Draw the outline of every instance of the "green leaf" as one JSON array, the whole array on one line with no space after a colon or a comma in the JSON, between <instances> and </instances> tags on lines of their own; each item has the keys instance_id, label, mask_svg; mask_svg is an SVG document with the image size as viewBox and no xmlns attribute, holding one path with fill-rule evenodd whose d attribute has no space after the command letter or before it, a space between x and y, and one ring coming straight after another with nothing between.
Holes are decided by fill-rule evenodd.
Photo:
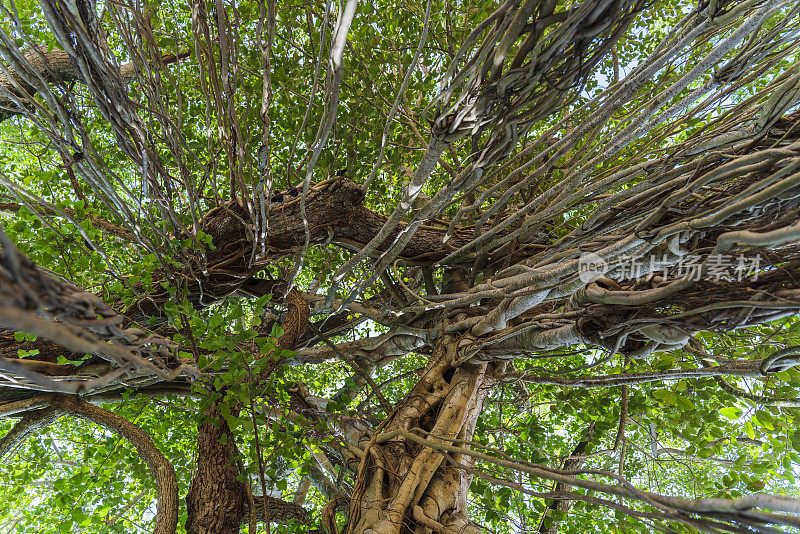
<instances>
[{"instance_id":1,"label":"green leaf","mask_svg":"<svg viewBox=\"0 0 800 534\"><path fill-rule=\"evenodd\" d=\"M270 335L271 338L278 339L284 334L284 329L280 326L276 324L273 324L272 329Z\"/></svg>"},{"instance_id":2,"label":"green leaf","mask_svg":"<svg viewBox=\"0 0 800 534\"><path fill-rule=\"evenodd\" d=\"M718 410L721 414L729 419L736 419L740 418L743 413L741 409L734 407L728 407Z\"/></svg>"},{"instance_id":3,"label":"green leaf","mask_svg":"<svg viewBox=\"0 0 800 534\"><path fill-rule=\"evenodd\" d=\"M753 426L753 424L749 420L745 422L745 431L747 435L750 439L755 439L755 434Z\"/></svg>"}]
</instances>

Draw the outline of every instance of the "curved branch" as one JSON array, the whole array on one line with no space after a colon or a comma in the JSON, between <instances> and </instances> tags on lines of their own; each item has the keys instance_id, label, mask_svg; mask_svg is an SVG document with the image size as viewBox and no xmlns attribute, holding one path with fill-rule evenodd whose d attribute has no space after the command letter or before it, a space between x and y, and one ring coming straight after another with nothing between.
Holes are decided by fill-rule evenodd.
<instances>
[{"instance_id":1,"label":"curved branch","mask_svg":"<svg viewBox=\"0 0 800 534\"><path fill-rule=\"evenodd\" d=\"M177 526L178 510L178 487L176 475L172 466L166 458L156 447L149 435L136 425L124 418L110 411L88 403L76 397L63 395L56 398L52 406L55 410L81 418L118 433L133 445L152 473L156 482L157 508L153 534L174 534Z\"/></svg>"},{"instance_id":2,"label":"curved branch","mask_svg":"<svg viewBox=\"0 0 800 534\"><path fill-rule=\"evenodd\" d=\"M32 74L50 84L72 82L85 82L75 64L70 58L66 51L58 49L48 51L45 45L23 51L21 56ZM31 96L37 92L36 88L15 70L9 70L10 76L0 73L0 122L24 111L16 110L15 99L24 103ZM126 83L135 79L139 66L131 62L120 66L119 73L121 80ZM189 56L190 52L181 52L177 54L169 53L161 55L160 63L164 65L174 63Z\"/></svg>"},{"instance_id":3,"label":"curved branch","mask_svg":"<svg viewBox=\"0 0 800 534\"><path fill-rule=\"evenodd\" d=\"M148 434L128 420L108 410L90 404L74 396L59 395L54 397L52 402L48 407L27 413L0 441L0 460L15 445L38 430L47 426L64 414L69 414L86 420L118 433L132 444L152 472L156 482L157 506L154 534L174 534L177 525L178 507L178 492L177 479L173 467L160 451L156 448Z\"/></svg>"},{"instance_id":4,"label":"curved branch","mask_svg":"<svg viewBox=\"0 0 800 534\"><path fill-rule=\"evenodd\" d=\"M0 459L2 459L13 447L32 434L39 430L48 426L58 418L61 414L52 404L48 407L26 413L0 441Z\"/></svg>"}]
</instances>

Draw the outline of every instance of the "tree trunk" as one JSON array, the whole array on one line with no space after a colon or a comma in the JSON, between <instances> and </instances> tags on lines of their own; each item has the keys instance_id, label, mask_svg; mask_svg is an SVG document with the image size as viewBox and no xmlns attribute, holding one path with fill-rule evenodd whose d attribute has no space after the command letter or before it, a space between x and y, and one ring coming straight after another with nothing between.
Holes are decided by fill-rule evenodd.
<instances>
[{"instance_id":1,"label":"tree trunk","mask_svg":"<svg viewBox=\"0 0 800 534\"><path fill-rule=\"evenodd\" d=\"M188 534L237 534L245 516L243 511L249 509L245 485L237 480L239 469L235 462L239 454L234 437L226 421L221 414L220 406L225 396L222 389L221 396L213 401L198 429L198 451L197 468L187 496L187 514L186 529ZM286 318L283 323L284 333L276 343L285 349L292 349L307 328L310 309L294 287L286 296ZM301 507L294 507L287 503L266 497L273 504L281 504L281 516L285 519L292 519L302 524L307 524L309 520ZM259 373L257 384L264 383L276 367L281 364L282 359L272 363ZM239 406L230 407L233 416L238 414Z\"/></svg>"},{"instance_id":2,"label":"tree trunk","mask_svg":"<svg viewBox=\"0 0 800 534\"><path fill-rule=\"evenodd\" d=\"M552 511L563 513L565 515L572 507L575 501L567 499L556 499L550 501L544 513L543 513L537 529L537 534L558 534L561 521L558 516L552 513ZM561 468L566 471L576 471L582 468L585 462L585 457L588 445L597 439L599 433L595 427L595 423L593 420L589 425L586 431L586 437L581 441L577 443L570 456L565 459ZM573 490L573 486L560 482L554 484L553 493L558 494L560 493L567 494Z\"/></svg>"},{"instance_id":3,"label":"tree trunk","mask_svg":"<svg viewBox=\"0 0 800 534\"><path fill-rule=\"evenodd\" d=\"M186 530L188 534L236 534L240 530L242 511L247 505L244 485L236 479L239 471L234 463L238 453L233 434L219 410L220 399L212 404L198 430L198 448L197 471L193 478L187 498L187 513Z\"/></svg>"},{"instance_id":4,"label":"tree trunk","mask_svg":"<svg viewBox=\"0 0 800 534\"><path fill-rule=\"evenodd\" d=\"M479 532L467 519L467 494L472 476L461 469L452 466L443 453L421 445L403 435L385 441L379 436L398 431L410 431L434 443L462 446L457 441L471 440L479 414L497 372L502 370L497 364L461 365L455 368L451 364L457 352L457 336L442 335L420 381L402 403L381 426L359 468L358 481L351 505L349 529L352 533L386 533L443 531L451 529L458 532ZM456 464L472 466L471 457L449 452L448 457Z\"/></svg>"}]
</instances>

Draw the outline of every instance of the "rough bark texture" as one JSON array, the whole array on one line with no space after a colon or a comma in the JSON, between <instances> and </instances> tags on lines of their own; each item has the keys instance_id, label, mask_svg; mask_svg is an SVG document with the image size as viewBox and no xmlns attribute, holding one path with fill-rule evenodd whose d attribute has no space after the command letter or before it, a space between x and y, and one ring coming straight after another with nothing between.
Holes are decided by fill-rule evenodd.
<instances>
[{"instance_id":1,"label":"rough bark texture","mask_svg":"<svg viewBox=\"0 0 800 534\"><path fill-rule=\"evenodd\" d=\"M186 525L187 532L191 534L238 534L242 521L242 510L246 508L246 492L243 484L236 480L238 469L234 463L239 453L232 433L225 419L220 416L219 405L215 403L207 410L198 431L198 453L197 470L192 482L186 499L188 515Z\"/></svg>"},{"instance_id":2,"label":"rough bark texture","mask_svg":"<svg viewBox=\"0 0 800 534\"><path fill-rule=\"evenodd\" d=\"M365 195L360 185L343 178L322 183L310 192L306 205L311 243L323 243L329 241L358 251L374 237L387 221L387 217L361 206ZM282 200L271 205L268 229L268 242L270 249L285 255L303 245L305 234L299 199L287 193L283 193L278 197ZM454 235L445 246L442 242L447 228L443 226L421 226L399 256L409 262L428 263L444 258L448 253L468 242L462 236ZM232 244L247 247L246 229L242 222L247 220L248 216L243 207L235 203L230 203L207 214L204 231L214 237L214 242L233 251ZM375 254L380 254L390 245L406 225L402 222L379 247ZM226 256L225 253L215 251L214 256ZM243 258L249 257L249 248Z\"/></svg>"},{"instance_id":3,"label":"rough bark texture","mask_svg":"<svg viewBox=\"0 0 800 534\"><path fill-rule=\"evenodd\" d=\"M267 251L265 255L254 257L252 221L245 207L237 201L232 201L210 210L203 219L201 230L212 237L214 249L185 259L186 267L182 276L188 292L188 298L197 307L204 307L236 291L265 294L274 291L277 281L257 280L252 277L267 264L300 251L305 241L305 227L300 208L300 199L287 192L276 196L270 208L267 228ZM334 243L353 250L359 250L374 237L388 218L361 206L364 196L360 186L346 179L334 179L319 184L312 189L306 201L306 213L311 244ZM446 233L446 227L421 226L399 256L408 263L429 263L443 258L453 250L463 245L468 240L457 234L445 244L441 243ZM150 293L147 297L129 306L123 313L134 321L142 321L161 314L164 303L173 297L166 291L156 294ZM402 222L375 251L376 256L385 250L405 226Z\"/></svg>"},{"instance_id":4,"label":"rough bark texture","mask_svg":"<svg viewBox=\"0 0 800 534\"><path fill-rule=\"evenodd\" d=\"M468 521L466 497L472 477L463 470L450 465L450 462L471 467L472 460L459 454L443 454L402 437L398 437L383 443L372 443L365 460L360 467L350 511L350 532L393 533L438 530L449 528L462 532L479 531ZM420 434L432 442L452 445L454 440L471 440L479 414L497 371L496 364L464 365L453 368L451 364L458 350L456 336L446 335L441 337L420 381L402 403L379 429L384 434L397 430L422 429Z\"/></svg>"},{"instance_id":5,"label":"rough bark texture","mask_svg":"<svg viewBox=\"0 0 800 534\"><path fill-rule=\"evenodd\" d=\"M234 437L221 411L225 390L219 392L222 396L215 400L203 416L203 420L198 429L198 451L197 468L187 496L187 516L186 529L189 534L231 534L239 532L240 525L249 519L249 510L246 487L236 479L240 472L235 462L240 455ZM287 320L283 323L284 333L276 344L284 348L291 349L307 329L309 309L297 290L292 289L287 296ZM269 512L270 520L295 521L306 525L311 521L304 509L291 503L268 497L269 509L276 508L276 516ZM280 360L271 364L259 376L257 382L261 383L269 378L271 371L280 364ZM265 521L263 503L255 512ZM231 411L234 416L238 414L238 407L234 406Z\"/></svg>"},{"instance_id":6,"label":"rough bark texture","mask_svg":"<svg viewBox=\"0 0 800 534\"><path fill-rule=\"evenodd\" d=\"M235 463L239 452L229 427L219 410L219 404L215 403L206 413L198 431L198 460L197 469L186 498L188 515L186 529L189 534L215 534L238 533L242 524L246 524L251 517L245 485L237 480L239 470ZM313 520L306 509L299 505L266 496L270 523L290 523L309 525ZM255 519L259 522L265 521L264 497L254 495Z\"/></svg>"},{"instance_id":7,"label":"rough bark texture","mask_svg":"<svg viewBox=\"0 0 800 534\"><path fill-rule=\"evenodd\" d=\"M74 62L70 60L69 54L63 50L56 49L48 51L46 46L26 50L23 54L23 58L30 64L30 70L40 76L49 84L73 82L83 82ZM12 69L12 77L6 77L0 73L0 123L22 111L18 109L13 100L7 97L5 93L10 93L19 99L24 105L28 105L29 97L38 92L36 88L27 82ZM119 73L121 79L127 83L135 79L139 66L134 63L127 63L120 66ZM161 56L161 65L173 63L188 56L188 52L183 52L177 55L169 53Z\"/></svg>"}]
</instances>

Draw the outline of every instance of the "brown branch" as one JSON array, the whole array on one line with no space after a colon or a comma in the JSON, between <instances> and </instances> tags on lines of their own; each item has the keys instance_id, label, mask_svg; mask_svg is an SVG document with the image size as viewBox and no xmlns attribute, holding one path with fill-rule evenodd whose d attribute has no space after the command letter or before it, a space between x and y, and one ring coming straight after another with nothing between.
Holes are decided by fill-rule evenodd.
<instances>
[{"instance_id":1,"label":"brown branch","mask_svg":"<svg viewBox=\"0 0 800 534\"><path fill-rule=\"evenodd\" d=\"M174 534L177 525L178 509L178 488L176 475L172 466L154 444L149 435L136 425L111 411L92 405L74 396L59 395L53 404L58 410L92 422L119 434L130 442L147 465L155 479L156 485L157 504L154 534Z\"/></svg>"},{"instance_id":2,"label":"brown branch","mask_svg":"<svg viewBox=\"0 0 800 534\"><path fill-rule=\"evenodd\" d=\"M190 301L199 309L239 290L251 294L256 291L265 292L275 287L273 281L260 281L264 287L254 282L253 275L268 264L299 251L305 242L305 222L300 210L300 200L288 192L274 196L280 200L272 203L267 222L267 253L251 263L249 259L253 256L252 221L246 208L238 200L219 205L205 214L200 226L201 230L212 237L214 249L189 260L185 269L177 275L186 281ZM360 186L346 179L332 179L313 187L306 199L306 217L312 245L333 244L352 250L361 250L379 231L388 218L362 206L364 195ZM452 248L466 242L466 238L457 233L445 246L442 242L447 229L422 225L401 253L400 258L409 264L428 264L446 256ZM161 293L147 295L130 306L123 314L136 321L161 315L161 307L173 297L166 290ZM401 223L374 252L373 256L377 257L388 248L405 225ZM164 278L167 274L163 273L156 278ZM185 231L180 237L189 237Z\"/></svg>"},{"instance_id":3,"label":"brown branch","mask_svg":"<svg viewBox=\"0 0 800 534\"><path fill-rule=\"evenodd\" d=\"M319 183L306 198L306 208L311 244L332 242L350 250L360 250L375 236L387 221L387 217L362 206L364 195L360 185L345 178ZM275 196L281 200L272 204L269 217L267 242L270 248L284 254L297 250L303 245L305 238L305 229L298 198L292 198L288 192ZM409 263L429 264L444 257L467 241L466 236L454 235L446 245L441 243L446 233L446 228L422 225L417 231L413 240L402 250L400 257ZM203 230L214 238L214 243L218 245L246 241L245 224L249 218L243 207L236 202L230 202L212 210L206 215ZM383 242L373 254L375 258L386 250L406 225L402 222ZM248 258L251 250L244 248L242 256Z\"/></svg>"},{"instance_id":4,"label":"brown branch","mask_svg":"<svg viewBox=\"0 0 800 534\"><path fill-rule=\"evenodd\" d=\"M169 462L155 446L146 432L128 420L108 410L89 404L75 396L59 395L53 397L53 401L47 408L27 413L0 441L0 459L4 456L13 446L34 432L52 423L62 414L70 414L102 426L119 434L131 443L148 466L156 481L157 509L153 534L174 534L177 525L178 507L178 489L175 471Z\"/></svg>"},{"instance_id":5,"label":"brown branch","mask_svg":"<svg viewBox=\"0 0 800 534\"><path fill-rule=\"evenodd\" d=\"M155 375L165 379L172 378L172 374L166 369L158 354L169 356L169 340L156 336L149 336L146 332L136 329L122 329L125 318L111 308L95 295L89 293L42 270L28 258L20 253L4 233L0 231L0 326L17 331L37 334L77 354L93 353L129 372L136 368L142 375ZM1 363L26 371L22 366L9 359L3 359ZM76 393L81 390L79 385L68 392ZM157 363L153 363L145 355L152 357Z\"/></svg>"},{"instance_id":6,"label":"brown branch","mask_svg":"<svg viewBox=\"0 0 800 534\"><path fill-rule=\"evenodd\" d=\"M63 50L56 49L48 51L45 45L22 52L22 58L30 64L33 74L40 77L50 84L74 82L85 82L71 60L68 53ZM23 111L17 109L14 101L3 93L8 92L24 102L38 91L15 71L11 70L11 79L7 76L0 74L0 122L1 122ZM119 69L120 78L126 83L135 80L138 68L134 62L121 65ZM174 63L189 56L191 52L185 51L177 54L169 53L161 55L161 63L165 65ZM18 87L22 88L21 92Z\"/></svg>"},{"instance_id":7,"label":"brown branch","mask_svg":"<svg viewBox=\"0 0 800 534\"><path fill-rule=\"evenodd\" d=\"M233 434L227 422L220 412L221 397L211 403L206 411L198 428L197 470L194 475L186 499L187 509L186 532L193 534L238 534L240 527L249 517L246 500L246 492L244 484L237 479L239 471L234 459L240 455ZM234 416L238 415L238 408L232 407L231 412Z\"/></svg>"}]
</instances>

